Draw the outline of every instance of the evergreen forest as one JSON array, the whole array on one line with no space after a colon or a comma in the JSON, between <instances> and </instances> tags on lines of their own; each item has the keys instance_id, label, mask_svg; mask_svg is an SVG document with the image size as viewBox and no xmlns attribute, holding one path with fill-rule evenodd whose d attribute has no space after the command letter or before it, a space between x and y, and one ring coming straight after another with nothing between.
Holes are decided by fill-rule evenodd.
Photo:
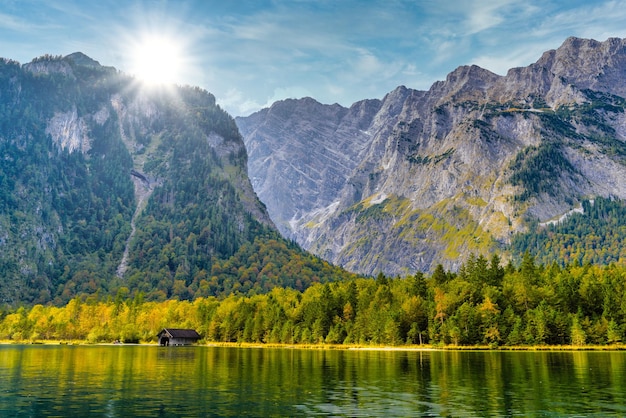
<instances>
[{"instance_id":1,"label":"evergreen forest","mask_svg":"<svg viewBox=\"0 0 626 418\"><path fill-rule=\"evenodd\" d=\"M547 265L556 262L563 266L571 264L585 264L608 265L615 263L625 266L626 260L626 204L620 199L595 198L583 200L578 211L571 212L561 222L557 221L544 225L533 222L528 233L518 234L513 236L510 248L516 259L520 259L526 251L530 252L540 264Z\"/></svg>"},{"instance_id":2,"label":"evergreen forest","mask_svg":"<svg viewBox=\"0 0 626 418\"><path fill-rule=\"evenodd\" d=\"M605 267L572 265L561 267L555 264L545 267L535 264L533 257L526 253L519 267L501 266L497 254L490 259L472 256L457 273L447 272L440 266L429 276L418 274L404 278L388 278L381 274L375 279L359 278L312 285L303 291L278 286L266 293L249 296L232 293L225 298L199 297L192 301L173 299L160 302L143 300L139 293L131 299L123 288L115 298L74 298L66 306L40 305L0 313L0 338L20 342L48 340L100 342L155 342L157 333L164 327L194 328L209 342L250 343L377 345L487 346L491 347L565 345L620 345L626 337L626 268L613 265Z\"/></svg>"}]
</instances>

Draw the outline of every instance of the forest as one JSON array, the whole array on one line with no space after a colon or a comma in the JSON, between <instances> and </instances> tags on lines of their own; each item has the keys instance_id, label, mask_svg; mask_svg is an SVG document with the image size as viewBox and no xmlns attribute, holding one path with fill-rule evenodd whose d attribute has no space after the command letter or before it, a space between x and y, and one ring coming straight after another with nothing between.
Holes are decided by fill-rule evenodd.
<instances>
[{"instance_id":1,"label":"forest","mask_svg":"<svg viewBox=\"0 0 626 418\"><path fill-rule=\"evenodd\" d=\"M0 339L16 342L35 342L45 340L100 342L155 342L157 333L164 327L195 328L207 342L366 345L402 346L406 345L499 347L571 345L620 345L626 336L626 268L613 264L605 267L574 264L562 267L555 263L548 266L538 265L530 254L526 253L519 266L501 265L499 256L495 255L489 260L481 256L471 256L458 272L445 271L440 265L429 277L420 273L403 278L391 278L381 274L374 278L356 278L326 283L315 283L303 291L278 286L266 293L249 296L233 293L221 299L212 296L186 300L145 301L140 293L131 298L127 289L121 288L115 297L75 297L65 307L37 305L0 312Z\"/></svg>"}]
</instances>

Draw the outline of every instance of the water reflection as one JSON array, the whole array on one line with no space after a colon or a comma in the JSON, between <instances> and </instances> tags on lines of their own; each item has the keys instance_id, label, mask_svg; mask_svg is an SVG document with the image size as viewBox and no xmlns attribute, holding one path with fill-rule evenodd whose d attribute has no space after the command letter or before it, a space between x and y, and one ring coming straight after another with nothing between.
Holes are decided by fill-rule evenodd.
<instances>
[{"instance_id":1,"label":"water reflection","mask_svg":"<svg viewBox=\"0 0 626 418\"><path fill-rule=\"evenodd\" d=\"M0 416L221 416L546 416L626 416L626 352L515 352L423 351L415 352L338 350L248 349L208 347L98 346L0 346Z\"/></svg>"}]
</instances>

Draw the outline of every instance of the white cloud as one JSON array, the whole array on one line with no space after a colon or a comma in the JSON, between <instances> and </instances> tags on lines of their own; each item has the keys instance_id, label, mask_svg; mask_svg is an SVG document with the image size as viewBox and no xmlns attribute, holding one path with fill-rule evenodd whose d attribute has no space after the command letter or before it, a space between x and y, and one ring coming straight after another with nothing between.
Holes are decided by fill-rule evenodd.
<instances>
[{"instance_id":1,"label":"white cloud","mask_svg":"<svg viewBox=\"0 0 626 418\"><path fill-rule=\"evenodd\" d=\"M249 114L250 110L254 111L261 108L261 104L255 103L246 98L242 92L236 88L232 88L220 95L216 96L217 103L224 109L230 113L236 115Z\"/></svg>"},{"instance_id":2,"label":"white cloud","mask_svg":"<svg viewBox=\"0 0 626 418\"><path fill-rule=\"evenodd\" d=\"M267 106L276 101L290 98L294 98L296 99L306 97L314 97L313 93L307 88L302 86L291 86L287 87L283 87L275 89L272 96L267 98L265 106Z\"/></svg>"},{"instance_id":3,"label":"white cloud","mask_svg":"<svg viewBox=\"0 0 626 418\"><path fill-rule=\"evenodd\" d=\"M510 5L510 1L499 2L495 2L492 0L477 0L469 3L470 7L467 11L466 23L466 35L472 35L494 27L500 25L505 19L501 12Z\"/></svg>"},{"instance_id":4,"label":"white cloud","mask_svg":"<svg viewBox=\"0 0 626 418\"><path fill-rule=\"evenodd\" d=\"M564 10L556 13L541 22L533 32L532 35L536 37L542 36L559 37L563 40L568 36L576 36L596 39L601 41L612 36L624 36L626 33L626 27L624 23L626 20L626 1L622 0L608 1L600 3L588 3L576 8Z\"/></svg>"},{"instance_id":5,"label":"white cloud","mask_svg":"<svg viewBox=\"0 0 626 418\"><path fill-rule=\"evenodd\" d=\"M365 49L358 48L356 57L352 61L352 65L350 70L361 77L366 77L375 74L380 74L384 69L384 65L374 54L369 51Z\"/></svg>"}]
</instances>

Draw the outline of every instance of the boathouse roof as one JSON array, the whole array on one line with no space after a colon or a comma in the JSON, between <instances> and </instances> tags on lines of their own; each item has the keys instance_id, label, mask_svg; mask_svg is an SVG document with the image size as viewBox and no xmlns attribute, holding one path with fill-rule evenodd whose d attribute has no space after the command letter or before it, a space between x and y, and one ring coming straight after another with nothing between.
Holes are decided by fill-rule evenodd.
<instances>
[{"instance_id":1,"label":"boathouse roof","mask_svg":"<svg viewBox=\"0 0 626 418\"><path fill-rule=\"evenodd\" d=\"M165 328L158 334L159 337L165 334L172 338L196 339L200 339L201 337L195 330L191 329L166 328Z\"/></svg>"}]
</instances>

